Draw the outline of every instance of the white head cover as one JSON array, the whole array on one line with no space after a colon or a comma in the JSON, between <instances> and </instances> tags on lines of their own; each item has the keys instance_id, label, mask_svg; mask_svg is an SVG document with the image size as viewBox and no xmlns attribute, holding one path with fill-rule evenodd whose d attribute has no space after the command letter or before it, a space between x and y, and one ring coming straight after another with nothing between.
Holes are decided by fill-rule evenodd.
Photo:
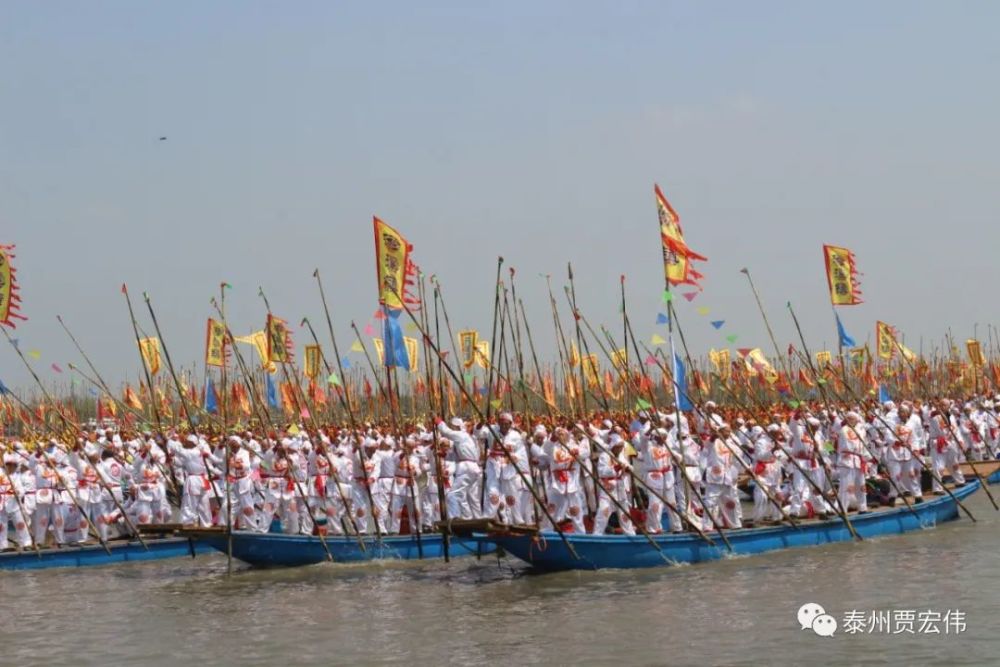
<instances>
[{"instance_id":1,"label":"white head cover","mask_svg":"<svg viewBox=\"0 0 1000 667\"><path fill-rule=\"evenodd\" d=\"M464 422L461 418L456 416L451 419L450 422L451 427L455 429L461 429L465 426Z\"/></svg>"}]
</instances>

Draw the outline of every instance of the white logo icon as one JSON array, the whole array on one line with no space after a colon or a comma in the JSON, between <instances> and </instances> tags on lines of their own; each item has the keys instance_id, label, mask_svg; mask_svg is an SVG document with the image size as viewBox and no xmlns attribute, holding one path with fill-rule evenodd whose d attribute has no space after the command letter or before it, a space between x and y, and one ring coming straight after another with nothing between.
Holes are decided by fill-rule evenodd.
<instances>
[{"instance_id":1,"label":"white logo icon","mask_svg":"<svg viewBox=\"0 0 1000 667\"><path fill-rule=\"evenodd\" d=\"M829 637L834 635L838 626L836 619L826 613L824 608L820 605L815 603L806 603L799 608L797 615L797 619L802 629L811 629L819 636Z\"/></svg>"}]
</instances>

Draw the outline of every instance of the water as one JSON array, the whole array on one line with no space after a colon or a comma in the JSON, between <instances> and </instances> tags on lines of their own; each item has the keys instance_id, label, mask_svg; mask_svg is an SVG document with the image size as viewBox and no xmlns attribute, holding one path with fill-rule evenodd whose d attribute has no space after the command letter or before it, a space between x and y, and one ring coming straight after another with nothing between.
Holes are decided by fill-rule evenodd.
<instances>
[{"instance_id":1,"label":"water","mask_svg":"<svg viewBox=\"0 0 1000 667\"><path fill-rule=\"evenodd\" d=\"M0 573L3 620L0 629L0 665L181 665L511 664L771 665L873 665L918 664L985 665L1000 663L1000 639L996 584L1000 569L1000 519L981 490L967 503L980 522L961 520L927 531L867 542L796 550L690 566L644 570L534 574L513 560L491 557L441 562L319 566L282 570L241 570L228 578L222 556L86 569ZM818 602L841 623L848 610L963 610L968 628L960 635L941 635L838 634L826 639L796 625L796 611L805 602Z\"/></svg>"}]
</instances>

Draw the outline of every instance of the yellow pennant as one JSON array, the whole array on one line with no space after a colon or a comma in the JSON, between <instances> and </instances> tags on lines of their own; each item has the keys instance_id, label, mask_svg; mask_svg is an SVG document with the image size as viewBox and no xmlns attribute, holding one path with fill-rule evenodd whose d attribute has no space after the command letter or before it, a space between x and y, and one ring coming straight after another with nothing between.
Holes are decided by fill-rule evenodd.
<instances>
[{"instance_id":1,"label":"yellow pennant","mask_svg":"<svg viewBox=\"0 0 1000 667\"><path fill-rule=\"evenodd\" d=\"M266 321L267 359L270 362L284 362L289 361L288 354L288 346L290 342L290 334L285 321L281 319L269 314Z\"/></svg>"},{"instance_id":2,"label":"yellow pennant","mask_svg":"<svg viewBox=\"0 0 1000 667\"><path fill-rule=\"evenodd\" d=\"M892 358L896 350L896 342L893 328L889 325L878 320L876 326L877 350L878 357L884 360L888 360Z\"/></svg>"},{"instance_id":3,"label":"yellow pennant","mask_svg":"<svg viewBox=\"0 0 1000 667\"><path fill-rule=\"evenodd\" d=\"M363 346L359 340L355 339L350 348L350 351L355 352L361 352L364 350Z\"/></svg>"},{"instance_id":4,"label":"yellow pennant","mask_svg":"<svg viewBox=\"0 0 1000 667\"><path fill-rule=\"evenodd\" d=\"M580 360L580 356L579 351L574 340L570 342L569 363L570 367L576 367Z\"/></svg>"},{"instance_id":5,"label":"yellow pennant","mask_svg":"<svg viewBox=\"0 0 1000 667\"><path fill-rule=\"evenodd\" d=\"M414 374L418 369L419 342L416 338L404 337L403 339L410 364L409 367L409 371Z\"/></svg>"},{"instance_id":6,"label":"yellow pennant","mask_svg":"<svg viewBox=\"0 0 1000 667\"><path fill-rule=\"evenodd\" d=\"M971 363L976 367L980 367L984 365L985 361L985 358L982 351L982 347L979 341L975 339L968 339L966 342L967 350Z\"/></svg>"},{"instance_id":7,"label":"yellow pennant","mask_svg":"<svg viewBox=\"0 0 1000 667\"><path fill-rule=\"evenodd\" d=\"M154 337L144 338L139 340L139 345L142 356L147 368L152 375L156 375L161 367L160 345L158 338Z\"/></svg>"},{"instance_id":8,"label":"yellow pennant","mask_svg":"<svg viewBox=\"0 0 1000 667\"><path fill-rule=\"evenodd\" d=\"M476 353L478 338L478 333L474 330L463 330L458 332L459 348L461 355L461 360L465 368L470 368L476 361Z\"/></svg>"},{"instance_id":9,"label":"yellow pennant","mask_svg":"<svg viewBox=\"0 0 1000 667\"><path fill-rule=\"evenodd\" d=\"M315 344L305 345L304 352L304 374L310 379L314 379L319 375L320 371L321 355L320 346Z\"/></svg>"},{"instance_id":10,"label":"yellow pennant","mask_svg":"<svg viewBox=\"0 0 1000 667\"><path fill-rule=\"evenodd\" d=\"M489 341L485 340L477 341L476 350L476 362L482 369L488 369L490 365L490 346Z\"/></svg>"},{"instance_id":11,"label":"yellow pennant","mask_svg":"<svg viewBox=\"0 0 1000 667\"><path fill-rule=\"evenodd\" d=\"M594 353L582 357L582 364L585 378L589 387L593 387L597 385L599 381L599 362L596 354Z\"/></svg>"},{"instance_id":12,"label":"yellow pennant","mask_svg":"<svg viewBox=\"0 0 1000 667\"><path fill-rule=\"evenodd\" d=\"M205 362L206 366L221 367L225 364L225 328L222 322L209 318L207 322L206 341Z\"/></svg>"},{"instance_id":13,"label":"yellow pennant","mask_svg":"<svg viewBox=\"0 0 1000 667\"><path fill-rule=\"evenodd\" d=\"M617 370L622 371L628 368L628 356L626 348L620 348L620 349L613 351L611 357L612 364Z\"/></svg>"},{"instance_id":14,"label":"yellow pennant","mask_svg":"<svg viewBox=\"0 0 1000 667\"><path fill-rule=\"evenodd\" d=\"M815 355L816 362L818 366L822 369L831 364L832 359L832 355L830 351L818 351Z\"/></svg>"},{"instance_id":15,"label":"yellow pennant","mask_svg":"<svg viewBox=\"0 0 1000 667\"><path fill-rule=\"evenodd\" d=\"M373 338L372 341L377 355L379 367L384 364L384 344L382 338Z\"/></svg>"}]
</instances>

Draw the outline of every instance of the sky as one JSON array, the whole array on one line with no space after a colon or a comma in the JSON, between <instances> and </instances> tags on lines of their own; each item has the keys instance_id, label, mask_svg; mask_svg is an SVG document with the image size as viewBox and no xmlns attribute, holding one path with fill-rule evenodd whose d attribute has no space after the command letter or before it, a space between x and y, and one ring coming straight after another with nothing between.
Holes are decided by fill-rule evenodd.
<instances>
[{"instance_id":1,"label":"sky","mask_svg":"<svg viewBox=\"0 0 1000 667\"><path fill-rule=\"evenodd\" d=\"M571 326L562 293L568 261L573 264L579 305L586 318L620 331L619 275L626 275L628 310L639 337L661 333L663 275L652 186L657 181L681 216L688 244L706 257L704 291L676 308L693 355L725 346L772 348L741 267L749 267L781 346L798 339L784 304L793 303L813 351L836 343L823 266L822 243L847 246L857 255L865 304L839 310L848 330L859 342L872 338L877 318L899 327L910 347L929 352L949 329L959 341L1000 323L992 302L1000 188L999 4L987 2L379 2L93 2L0 3L0 243L15 243L25 322L13 332L46 383L65 383L79 356L55 319L60 314L108 381L134 380L140 368L121 283L128 283L143 329L153 330L141 294L148 291L172 358L187 367L203 358L205 322L221 281L229 282L227 317L237 335L261 328L266 312L257 287L263 287L276 314L291 320L299 346L307 340L299 319L324 320L312 270L320 268L341 347L351 345L350 320L365 328L377 306L371 219L376 214L408 236L420 269L439 278L453 326L489 332L497 257L513 268L541 356L555 361L555 344L544 275L549 273L567 326ZM0 340L0 380L26 390L33 382L8 344Z\"/></svg>"}]
</instances>

